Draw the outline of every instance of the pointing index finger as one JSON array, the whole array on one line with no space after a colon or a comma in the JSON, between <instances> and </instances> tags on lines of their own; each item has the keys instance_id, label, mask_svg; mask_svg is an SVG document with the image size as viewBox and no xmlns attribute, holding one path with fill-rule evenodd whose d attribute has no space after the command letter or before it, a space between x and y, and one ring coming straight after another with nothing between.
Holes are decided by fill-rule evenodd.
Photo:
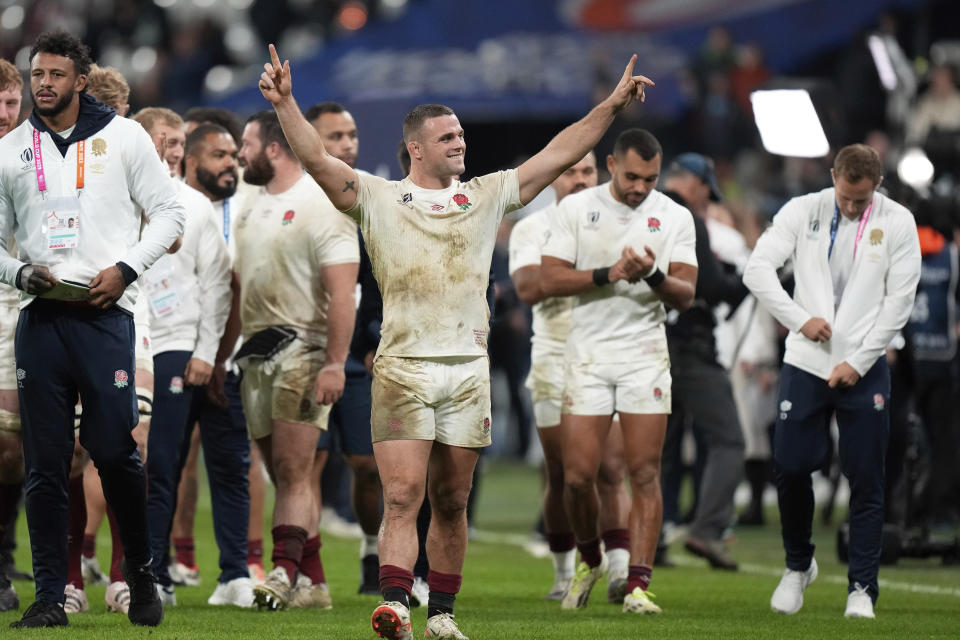
<instances>
[{"instance_id":1,"label":"pointing index finger","mask_svg":"<svg viewBox=\"0 0 960 640\"><path fill-rule=\"evenodd\" d=\"M271 58L271 62L275 70L281 68L280 60L275 46L271 42L268 46Z\"/></svg>"},{"instance_id":2,"label":"pointing index finger","mask_svg":"<svg viewBox=\"0 0 960 640\"><path fill-rule=\"evenodd\" d=\"M634 66L637 59L637 55L633 54L626 67L623 75L623 79L627 79L632 77L633 71Z\"/></svg>"}]
</instances>

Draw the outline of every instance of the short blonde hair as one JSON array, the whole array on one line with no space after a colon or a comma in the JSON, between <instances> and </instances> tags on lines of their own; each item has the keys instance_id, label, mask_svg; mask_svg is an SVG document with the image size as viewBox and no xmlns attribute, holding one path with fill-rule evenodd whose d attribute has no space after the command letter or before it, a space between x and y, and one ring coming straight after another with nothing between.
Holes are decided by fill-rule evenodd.
<instances>
[{"instance_id":1,"label":"short blonde hair","mask_svg":"<svg viewBox=\"0 0 960 640\"><path fill-rule=\"evenodd\" d=\"M125 78L115 67L103 67L93 64L87 77L86 92L93 97L116 110L129 103L130 88Z\"/></svg>"},{"instance_id":2,"label":"short blonde hair","mask_svg":"<svg viewBox=\"0 0 960 640\"><path fill-rule=\"evenodd\" d=\"M0 90L7 90L13 88L22 90L23 84L22 76L15 66L6 60L0 58Z\"/></svg>"},{"instance_id":3,"label":"short blonde hair","mask_svg":"<svg viewBox=\"0 0 960 640\"><path fill-rule=\"evenodd\" d=\"M141 124L147 132L152 134L154 127L159 123L175 128L183 128L184 122L180 115L170 109L162 107L147 107L137 112L131 119Z\"/></svg>"}]
</instances>

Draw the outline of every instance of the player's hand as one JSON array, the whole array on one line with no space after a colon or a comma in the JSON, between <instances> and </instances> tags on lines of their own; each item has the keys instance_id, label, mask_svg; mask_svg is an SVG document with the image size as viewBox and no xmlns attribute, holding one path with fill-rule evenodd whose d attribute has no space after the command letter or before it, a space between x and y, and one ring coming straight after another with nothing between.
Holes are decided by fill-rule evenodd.
<instances>
[{"instance_id":1,"label":"player's hand","mask_svg":"<svg viewBox=\"0 0 960 640\"><path fill-rule=\"evenodd\" d=\"M145 421L140 421L137 425L131 432L141 459L141 461L145 466L147 462L149 427L150 423L148 419Z\"/></svg>"},{"instance_id":2,"label":"player's hand","mask_svg":"<svg viewBox=\"0 0 960 640\"><path fill-rule=\"evenodd\" d=\"M843 361L834 367L828 379L828 386L832 388L840 387L843 388L854 386L859 380L860 376L855 369L845 361Z\"/></svg>"},{"instance_id":3,"label":"player's hand","mask_svg":"<svg viewBox=\"0 0 960 640\"><path fill-rule=\"evenodd\" d=\"M316 401L321 404L326 405L332 405L340 398L343 392L345 384L345 372L343 363L332 363L323 366L317 377L315 387Z\"/></svg>"},{"instance_id":4,"label":"player's hand","mask_svg":"<svg viewBox=\"0 0 960 640\"><path fill-rule=\"evenodd\" d=\"M826 342L832 337L832 332L829 324L823 318L815 317L808 320L800 329L801 333L810 340L816 342Z\"/></svg>"},{"instance_id":5,"label":"player's hand","mask_svg":"<svg viewBox=\"0 0 960 640\"><path fill-rule=\"evenodd\" d=\"M37 295L48 291L54 287L58 281L50 272L48 268L44 266L28 264L22 270L20 274L20 288L30 295Z\"/></svg>"},{"instance_id":6,"label":"player's hand","mask_svg":"<svg viewBox=\"0 0 960 640\"><path fill-rule=\"evenodd\" d=\"M372 350L365 355L364 360L364 365L368 373L372 375L376 351Z\"/></svg>"},{"instance_id":7,"label":"player's hand","mask_svg":"<svg viewBox=\"0 0 960 640\"><path fill-rule=\"evenodd\" d=\"M636 100L645 102L645 86L656 86L652 80L642 75L633 75L633 70L638 55L634 54L626 66L621 80L607 99L615 112L622 110Z\"/></svg>"},{"instance_id":8,"label":"player's hand","mask_svg":"<svg viewBox=\"0 0 960 640\"><path fill-rule=\"evenodd\" d=\"M627 247L632 257L639 262L641 269L636 278L629 280L634 283L650 275L656 269L656 255L649 246L644 245L644 255L640 255L631 247Z\"/></svg>"},{"instance_id":9,"label":"player's hand","mask_svg":"<svg viewBox=\"0 0 960 640\"><path fill-rule=\"evenodd\" d=\"M285 60L282 65L274 45L270 44L269 49L271 61L264 65L264 71L261 75L259 85L262 94L271 104L276 105L291 96L292 88L292 81L289 60Z\"/></svg>"},{"instance_id":10,"label":"player's hand","mask_svg":"<svg viewBox=\"0 0 960 640\"><path fill-rule=\"evenodd\" d=\"M217 362L214 366L206 388L207 397L210 402L221 409L228 409L228 400L225 394L226 367L224 362Z\"/></svg>"},{"instance_id":11,"label":"player's hand","mask_svg":"<svg viewBox=\"0 0 960 640\"><path fill-rule=\"evenodd\" d=\"M122 296L126 288L126 284L122 272L118 266L114 265L105 269L98 273L90 283L90 304L102 309L108 309Z\"/></svg>"},{"instance_id":12,"label":"player's hand","mask_svg":"<svg viewBox=\"0 0 960 640\"><path fill-rule=\"evenodd\" d=\"M213 366L203 360L196 358L190 358L184 370L184 383L188 386L201 386L205 385L210 381L213 370Z\"/></svg>"}]
</instances>

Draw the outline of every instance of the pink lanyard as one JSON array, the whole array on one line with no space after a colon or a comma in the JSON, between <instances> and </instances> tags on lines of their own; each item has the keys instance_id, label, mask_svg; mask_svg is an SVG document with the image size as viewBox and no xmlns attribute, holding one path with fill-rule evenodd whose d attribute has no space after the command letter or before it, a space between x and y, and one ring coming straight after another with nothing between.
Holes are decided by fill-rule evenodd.
<instances>
[{"instance_id":1,"label":"pink lanyard","mask_svg":"<svg viewBox=\"0 0 960 640\"><path fill-rule=\"evenodd\" d=\"M47 188L45 178L45 174L43 166L40 134L39 130L33 129L33 150L35 162L35 167L38 189L44 199L46 195ZM77 144L77 159L76 186L78 193L83 190L84 184L85 156L85 140L80 140Z\"/></svg>"},{"instance_id":2,"label":"pink lanyard","mask_svg":"<svg viewBox=\"0 0 960 640\"><path fill-rule=\"evenodd\" d=\"M857 248L862 237L866 225L872 210L873 203L872 199L870 204L863 214L861 215L855 240L853 255L856 259ZM839 223L839 218L840 214L838 205L835 202L835 212L831 223L830 234L830 242L828 250L828 259L831 256L836 236Z\"/></svg>"}]
</instances>

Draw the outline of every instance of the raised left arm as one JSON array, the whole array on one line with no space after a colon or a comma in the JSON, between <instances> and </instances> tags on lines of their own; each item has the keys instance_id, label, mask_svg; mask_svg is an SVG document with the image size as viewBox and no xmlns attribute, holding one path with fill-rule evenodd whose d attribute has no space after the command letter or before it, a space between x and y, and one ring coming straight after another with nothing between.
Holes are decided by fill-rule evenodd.
<instances>
[{"instance_id":1,"label":"raised left arm","mask_svg":"<svg viewBox=\"0 0 960 640\"><path fill-rule=\"evenodd\" d=\"M644 87L654 85L653 81L642 75L633 76L633 70L637 57L633 54L620 81L610 96L590 111L585 117L561 131L541 151L521 165L518 170L520 200L525 204L529 203L564 171L584 157L599 141L611 124L616 114L637 99L644 101Z\"/></svg>"}]
</instances>

